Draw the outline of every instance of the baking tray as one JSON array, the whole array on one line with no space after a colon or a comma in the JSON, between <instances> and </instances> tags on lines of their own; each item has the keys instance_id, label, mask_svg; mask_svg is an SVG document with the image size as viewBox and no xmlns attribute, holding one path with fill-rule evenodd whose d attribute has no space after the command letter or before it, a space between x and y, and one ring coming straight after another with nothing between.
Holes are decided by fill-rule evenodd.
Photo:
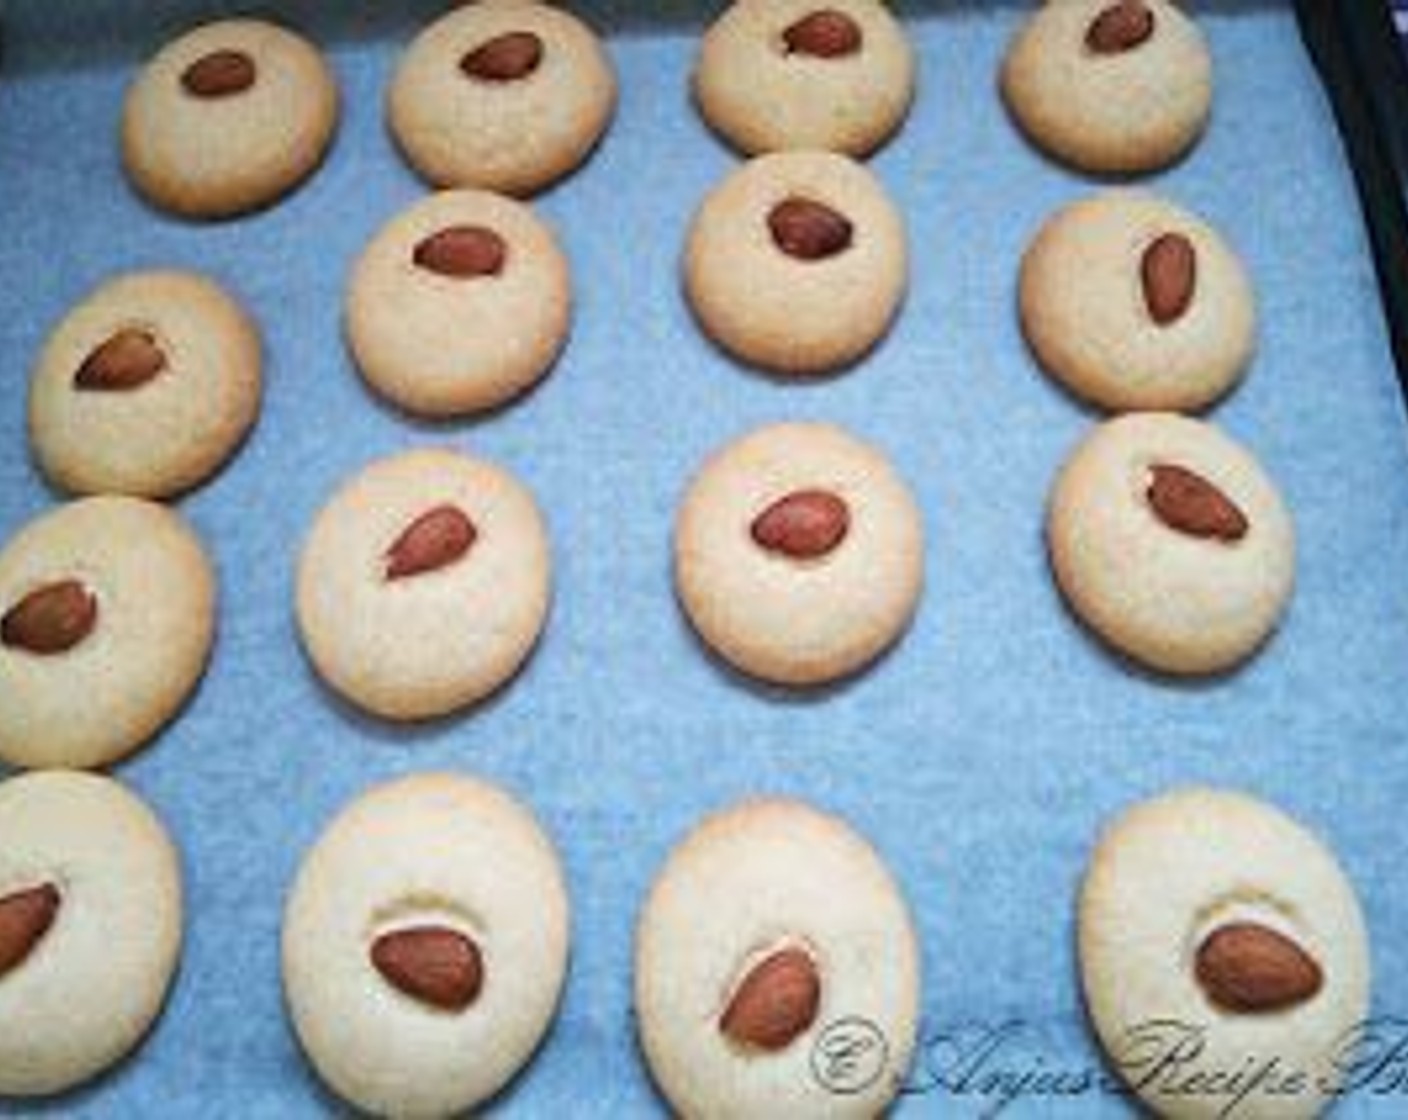
<instances>
[{"instance_id":1,"label":"baking tray","mask_svg":"<svg viewBox=\"0 0 1408 1120\"><path fill-rule=\"evenodd\" d=\"M1286 807L1328 838L1359 888L1373 937L1377 1016L1408 1015L1408 891L1402 883L1402 804L1408 785L1408 434L1368 231L1335 117L1289 2L1197 4L1215 55L1218 100L1211 132L1186 162L1147 183L1212 219L1246 259L1261 301L1261 348L1247 382L1212 415L1264 461L1294 509L1300 540L1298 594L1279 638L1241 673L1199 685L1146 676L1107 654L1064 611L1042 553L1043 504L1057 465L1096 420L1039 374L1022 343L1013 306L1018 257L1046 215L1094 184L1043 160L1016 135L994 91L998 61L1027 4L938 2L901 5L921 60L921 92L906 129L872 164L909 219L913 288L892 337L851 374L809 385L786 385L742 370L702 340L678 291L678 253L697 202L737 159L705 130L687 99L687 73L709 6L608 3L580 8L606 34L622 81L619 115L591 164L538 202L571 254L577 298L574 338L554 375L523 402L480 422L424 426L380 404L360 384L339 337L340 300L349 265L371 233L423 191L383 134L380 98L400 49L435 6L290 3L274 13L327 46L345 97L340 136L322 172L278 208L235 222L195 226L148 211L124 184L115 146L119 99L142 59L176 30L225 10L209 4L10 0L0 119L0 537L57 501L29 464L24 419L27 371L48 330L80 294L114 270L173 264L209 271L247 302L265 332L267 392L260 425L229 469L180 504L216 558L222 589L219 641L205 683L178 723L116 772L158 808L183 850L188 893L185 959L162 1021L135 1058L92 1087L30 1111L69 1115L284 1116L335 1111L303 1062L282 1011L277 941L284 893L305 850L340 806L373 783L412 770L452 768L488 776L528 799L562 848L575 906L573 964L560 1016L538 1059L496 1104L505 1114L631 1116L661 1112L636 1051L630 1001L632 932L639 903L667 850L703 813L752 792L798 795L845 815L877 844L908 892L924 947L924 1052L946 1084L921 1074L901 1114L987 1115L1001 1099L953 1076L953 1057L983 1031L1014 1023L995 1069L1087 1072L1084 1092L1019 1096L1009 1115L1125 1115L1130 1105L1101 1087L1099 1055L1083 1016L1073 953L1073 894L1098 828L1128 803L1189 781L1240 787ZM406 730L361 718L319 685L300 654L291 612L293 558L311 518L341 480L371 459L424 442L470 448L511 466L541 498L555 541L556 600L544 641L523 676L489 705L464 717ZM910 636L872 672L845 686L802 696L751 686L705 656L673 602L668 539L688 476L711 449L758 424L792 417L839 421L884 448L916 490L928 526L927 592ZM1401 1116L1408 1098L1362 1090L1345 1102L1343 1115ZM1322 25L1323 42L1346 43L1342 27Z\"/></svg>"}]
</instances>

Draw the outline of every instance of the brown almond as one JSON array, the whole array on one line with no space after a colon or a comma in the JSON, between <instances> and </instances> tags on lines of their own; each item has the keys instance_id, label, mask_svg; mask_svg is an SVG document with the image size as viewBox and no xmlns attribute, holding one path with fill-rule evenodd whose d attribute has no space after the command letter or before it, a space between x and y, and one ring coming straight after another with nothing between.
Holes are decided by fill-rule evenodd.
<instances>
[{"instance_id":1,"label":"brown almond","mask_svg":"<svg viewBox=\"0 0 1408 1120\"><path fill-rule=\"evenodd\" d=\"M843 541L849 531L850 517L849 508L843 499L828 490L811 489L795 491L776 501L754 519L751 526L751 536L759 546L769 551L779 552L795 559L815 559L830 553Z\"/></svg>"},{"instance_id":2,"label":"brown almond","mask_svg":"<svg viewBox=\"0 0 1408 1120\"><path fill-rule=\"evenodd\" d=\"M89 353L74 375L73 384L76 389L96 391L125 391L137 388L151 380L166 367L166 358L151 332L135 328L126 328L116 332Z\"/></svg>"},{"instance_id":3,"label":"brown almond","mask_svg":"<svg viewBox=\"0 0 1408 1120\"><path fill-rule=\"evenodd\" d=\"M1141 279L1146 306L1152 321L1161 326L1168 325L1183 316L1191 304L1196 290L1197 274L1197 257L1194 245L1186 236L1176 233L1166 233L1159 237L1146 249L1141 261Z\"/></svg>"},{"instance_id":4,"label":"brown almond","mask_svg":"<svg viewBox=\"0 0 1408 1120\"><path fill-rule=\"evenodd\" d=\"M1186 468L1169 464L1156 464L1151 469L1152 480L1146 492L1147 500L1158 518L1168 527L1183 534L1203 538L1213 538L1226 542L1234 542L1243 538L1249 530L1249 521L1243 512L1221 491L1205 478Z\"/></svg>"},{"instance_id":5,"label":"brown almond","mask_svg":"<svg viewBox=\"0 0 1408 1120\"><path fill-rule=\"evenodd\" d=\"M534 32L514 31L494 37L463 56L459 67L465 75L478 80L498 83L521 80L536 71L541 62L545 50L542 41Z\"/></svg>"},{"instance_id":6,"label":"brown almond","mask_svg":"<svg viewBox=\"0 0 1408 1120\"><path fill-rule=\"evenodd\" d=\"M1115 54L1127 52L1143 44L1153 35L1155 28L1155 15L1143 0L1121 0L1104 8L1088 27L1085 41L1088 48L1097 54Z\"/></svg>"},{"instance_id":7,"label":"brown almond","mask_svg":"<svg viewBox=\"0 0 1408 1120\"><path fill-rule=\"evenodd\" d=\"M55 885L45 884L0 897L0 977L22 964L53 924L61 904L61 897Z\"/></svg>"},{"instance_id":8,"label":"brown almond","mask_svg":"<svg viewBox=\"0 0 1408 1120\"><path fill-rule=\"evenodd\" d=\"M440 569L463 557L477 539L477 531L472 521L457 506L443 505L424 513L409 525L386 552L386 579L396 580Z\"/></svg>"},{"instance_id":9,"label":"brown almond","mask_svg":"<svg viewBox=\"0 0 1408 1120\"><path fill-rule=\"evenodd\" d=\"M481 991L484 977L482 956L474 941L456 930L438 926L422 926L393 931L380 936L372 944L370 954L373 965L390 984L412 998L444 1010L461 1011L473 1004Z\"/></svg>"},{"instance_id":10,"label":"brown almond","mask_svg":"<svg viewBox=\"0 0 1408 1120\"><path fill-rule=\"evenodd\" d=\"M1221 1008L1238 1013L1266 1013L1284 1010L1304 1003L1317 995L1323 984L1323 973L1319 964L1297 943L1279 932L1253 922L1235 922L1217 929L1207 937L1197 951L1195 965L1196 978L1211 1001Z\"/></svg>"},{"instance_id":11,"label":"brown almond","mask_svg":"<svg viewBox=\"0 0 1408 1120\"><path fill-rule=\"evenodd\" d=\"M62 653L74 647L87 637L95 627L98 613L96 596L77 580L67 579L41 586L31 591L8 610L0 621L0 644L35 654L50 655Z\"/></svg>"},{"instance_id":12,"label":"brown almond","mask_svg":"<svg viewBox=\"0 0 1408 1120\"><path fill-rule=\"evenodd\" d=\"M507 246L502 237L493 230L481 226L460 225L446 228L426 237L416 245L413 255L414 263L420 267L443 276L455 278L469 278L500 275L507 259Z\"/></svg>"},{"instance_id":13,"label":"brown almond","mask_svg":"<svg viewBox=\"0 0 1408 1120\"><path fill-rule=\"evenodd\" d=\"M771 955L752 968L737 989L720 1020L720 1030L735 1042L746 1047L770 1051L782 1050L811 1026L817 1014L821 993L820 976L809 954L798 948L785 948Z\"/></svg>"},{"instance_id":14,"label":"brown almond","mask_svg":"<svg viewBox=\"0 0 1408 1120\"><path fill-rule=\"evenodd\" d=\"M257 77L257 70L253 59L243 51L223 49L206 54L187 67L181 76L181 84L193 96L208 99L226 97L246 91L254 85Z\"/></svg>"},{"instance_id":15,"label":"brown almond","mask_svg":"<svg viewBox=\"0 0 1408 1120\"><path fill-rule=\"evenodd\" d=\"M797 54L826 59L843 57L857 53L862 47L863 35L859 24L849 15L833 9L820 9L811 13L787 27L783 33L783 40L789 54Z\"/></svg>"},{"instance_id":16,"label":"brown almond","mask_svg":"<svg viewBox=\"0 0 1408 1120\"><path fill-rule=\"evenodd\" d=\"M848 249L853 241L854 227L848 218L825 204L798 197L791 197L773 207L768 217L768 225L775 244L785 254L804 261L814 261L834 256Z\"/></svg>"}]
</instances>

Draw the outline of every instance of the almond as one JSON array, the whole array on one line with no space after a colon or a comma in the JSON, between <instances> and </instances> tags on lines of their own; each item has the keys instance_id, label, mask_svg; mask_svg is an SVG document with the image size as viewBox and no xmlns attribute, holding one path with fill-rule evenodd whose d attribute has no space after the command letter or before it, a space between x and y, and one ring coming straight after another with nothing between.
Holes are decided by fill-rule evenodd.
<instances>
[{"instance_id":1,"label":"almond","mask_svg":"<svg viewBox=\"0 0 1408 1120\"><path fill-rule=\"evenodd\" d=\"M59 654L71 649L88 636L95 627L98 613L96 596L77 580L66 579L41 586L30 592L6 612L0 622L0 644L40 655Z\"/></svg>"},{"instance_id":2,"label":"almond","mask_svg":"<svg viewBox=\"0 0 1408 1120\"><path fill-rule=\"evenodd\" d=\"M1185 235L1167 232L1150 244L1141 258L1141 279L1146 307L1152 320L1161 327L1180 319L1191 305L1196 290L1197 276L1197 257L1194 245Z\"/></svg>"},{"instance_id":3,"label":"almond","mask_svg":"<svg viewBox=\"0 0 1408 1120\"><path fill-rule=\"evenodd\" d=\"M1098 54L1115 54L1127 52L1141 45L1153 35L1155 28L1154 14L1143 0L1121 0L1102 10L1088 27L1085 41L1088 48Z\"/></svg>"},{"instance_id":4,"label":"almond","mask_svg":"<svg viewBox=\"0 0 1408 1120\"><path fill-rule=\"evenodd\" d=\"M457 279L499 275L503 270L507 257L507 246L502 237L494 231L483 226L461 225L445 228L421 240L414 249L413 260L417 266L440 275Z\"/></svg>"},{"instance_id":5,"label":"almond","mask_svg":"<svg viewBox=\"0 0 1408 1120\"><path fill-rule=\"evenodd\" d=\"M444 1010L461 1011L473 1004L481 991L484 979L482 955L474 941L456 930L439 926L422 926L396 930L379 936L371 945L370 958L375 968L393 987L416 1000Z\"/></svg>"},{"instance_id":6,"label":"almond","mask_svg":"<svg viewBox=\"0 0 1408 1120\"><path fill-rule=\"evenodd\" d=\"M814 559L826 555L839 546L848 533L850 520L849 506L833 492L817 489L795 491L776 501L755 518L751 526L751 536L760 547L796 559Z\"/></svg>"},{"instance_id":7,"label":"almond","mask_svg":"<svg viewBox=\"0 0 1408 1120\"><path fill-rule=\"evenodd\" d=\"M1249 530L1249 522L1246 516L1231 500L1209 481L1187 468L1168 464L1156 464L1151 469L1152 481L1146 492L1147 499L1156 516L1168 527L1179 533L1201 538L1213 538L1230 543L1242 539Z\"/></svg>"},{"instance_id":8,"label":"almond","mask_svg":"<svg viewBox=\"0 0 1408 1120\"><path fill-rule=\"evenodd\" d=\"M833 9L821 9L811 13L787 27L783 33L783 40L788 53L828 59L856 54L862 47L863 35L859 24L847 14Z\"/></svg>"},{"instance_id":9,"label":"almond","mask_svg":"<svg viewBox=\"0 0 1408 1120\"><path fill-rule=\"evenodd\" d=\"M0 897L0 978L22 964L53 924L61 904L61 897L55 885L47 883Z\"/></svg>"},{"instance_id":10,"label":"almond","mask_svg":"<svg viewBox=\"0 0 1408 1120\"><path fill-rule=\"evenodd\" d=\"M137 388L154 378L167 365L165 355L150 332L135 328L126 328L116 332L89 353L74 375L73 384L76 389L103 391L124 391Z\"/></svg>"},{"instance_id":11,"label":"almond","mask_svg":"<svg viewBox=\"0 0 1408 1120\"><path fill-rule=\"evenodd\" d=\"M768 224L774 242L780 250L789 256L806 261L814 261L837 255L851 246L854 234L853 224L844 215L822 203L798 197L790 197L774 207L769 213Z\"/></svg>"},{"instance_id":12,"label":"almond","mask_svg":"<svg viewBox=\"0 0 1408 1120\"><path fill-rule=\"evenodd\" d=\"M816 966L808 953L798 947L780 949L755 965L738 986L720 1020L720 1030L740 1046L770 1051L782 1050L812 1025L818 1012L821 993L821 982Z\"/></svg>"},{"instance_id":13,"label":"almond","mask_svg":"<svg viewBox=\"0 0 1408 1120\"><path fill-rule=\"evenodd\" d=\"M203 56L187 67L181 76L181 84L191 95L205 99L220 98L244 92L254 85L257 75L255 63L249 55L240 50L216 50Z\"/></svg>"},{"instance_id":14,"label":"almond","mask_svg":"<svg viewBox=\"0 0 1408 1120\"><path fill-rule=\"evenodd\" d=\"M483 81L499 83L520 80L532 74L540 66L544 51L542 40L534 32L514 31L497 36L469 52L461 60L460 69L467 76Z\"/></svg>"},{"instance_id":15,"label":"almond","mask_svg":"<svg viewBox=\"0 0 1408 1120\"><path fill-rule=\"evenodd\" d=\"M442 505L423 514L408 526L386 552L386 579L394 581L443 568L464 556L477 539L477 530L467 515L453 505Z\"/></svg>"},{"instance_id":16,"label":"almond","mask_svg":"<svg viewBox=\"0 0 1408 1120\"><path fill-rule=\"evenodd\" d=\"M1315 997L1323 986L1323 972L1318 963L1297 943L1279 932L1253 922L1236 922L1218 928L1207 937L1197 951L1195 965L1196 978L1211 1001L1225 1010L1240 1013L1266 1013L1280 1011L1302 1004Z\"/></svg>"}]
</instances>

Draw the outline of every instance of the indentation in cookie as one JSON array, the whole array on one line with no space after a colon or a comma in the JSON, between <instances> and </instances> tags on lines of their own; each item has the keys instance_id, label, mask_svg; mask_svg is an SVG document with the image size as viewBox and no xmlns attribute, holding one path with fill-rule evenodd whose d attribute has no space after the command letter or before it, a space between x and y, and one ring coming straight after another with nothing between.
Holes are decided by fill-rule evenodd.
<instances>
[{"instance_id":1,"label":"indentation in cookie","mask_svg":"<svg viewBox=\"0 0 1408 1120\"><path fill-rule=\"evenodd\" d=\"M73 384L76 389L90 391L129 391L146 384L167 367L167 358L153 331L149 328L130 326L118 330L89 352L73 376Z\"/></svg>"},{"instance_id":2,"label":"indentation in cookie","mask_svg":"<svg viewBox=\"0 0 1408 1120\"><path fill-rule=\"evenodd\" d=\"M803 261L817 261L838 255L850 247L854 237L854 224L844 215L824 203L793 195L774 206L769 213L767 221L774 243L785 254Z\"/></svg>"},{"instance_id":3,"label":"indentation in cookie","mask_svg":"<svg viewBox=\"0 0 1408 1120\"><path fill-rule=\"evenodd\" d=\"M180 80L184 89L193 96L204 99L218 99L238 94L252 88L257 79L257 68L253 59L242 50L220 49L203 55L184 70Z\"/></svg>"},{"instance_id":4,"label":"indentation in cookie","mask_svg":"<svg viewBox=\"0 0 1408 1120\"><path fill-rule=\"evenodd\" d=\"M459 279L501 275L509 255L507 244L497 232L482 225L455 225L439 230L418 242L413 252L413 261L419 267L443 276Z\"/></svg>"},{"instance_id":5,"label":"indentation in cookie","mask_svg":"<svg viewBox=\"0 0 1408 1120\"><path fill-rule=\"evenodd\" d=\"M62 900L58 887L51 883L44 883L37 886L13 892L0 897L0 979L17 968L27 959L50 929L58 915Z\"/></svg>"},{"instance_id":6,"label":"indentation in cookie","mask_svg":"<svg viewBox=\"0 0 1408 1120\"><path fill-rule=\"evenodd\" d=\"M503 83L521 80L536 72L542 61L545 46L539 36L529 31L512 31L493 38L466 53L460 61L460 69L468 77L484 82Z\"/></svg>"},{"instance_id":7,"label":"indentation in cookie","mask_svg":"<svg viewBox=\"0 0 1408 1120\"><path fill-rule=\"evenodd\" d=\"M33 589L7 610L0 622L0 642L9 647L40 655L56 655L74 648L92 632L97 623L98 607L96 595L77 579L68 578L47 583Z\"/></svg>"},{"instance_id":8,"label":"indentation in cookie","mask_svg":"<svg viewBox=\"0 0 1408 1120\"><path fill-rule=\"evenodd\" d=\"M854 55L862 49L863 33L859 24L848 14L834 9L819 9L808 14L790 25L783 31L782 38L786 54L825 59L833 59Z\"/></svg>"},{"instance_id":9,"label":"indentation in cookie","mask_svg":"<svg viewBox=\"0 0 1408 1120\"><path fill-rule=\"evenodd\" d=\"M811 952L799 945L791 943L777 948L756 961L746 964L719 1020L719 1029L734 1043L742 1048L775 1052L783 1050L810 1028L817 1016L822 993L820 972Z\"/></svg>"},{"instance_id":10,"label":"indentation in cookie","mask_svg":"<svg viewBox=\"0 0 1408 1120\"><path fill-rule=\"evenodd\" d=\"M1186 467L1167 463L1155 463L1149 467L1150 482L1146 491L1147 502L1158 519L1168 528L1185 535L1231 543L1243 539L1250 530L1249 520L1240 508L1216 486L1201 475Z\"/></svg>"},{"instance_id":11,"label":"indentation in cookie","mask_svg":"<svg viewBox=\"0 0 1408 1120\"><path fill-rule=\"evenodd\" d=\"M454 505L445 504L433 508L413 520L387 550L385 554L387 581L394 581L441 569L461 559L471 548L479 535L475 525L463 511Z\"/></svg>"},{"instance_id":12,"label":"indentation in cookie","mask_svg":"<svg viewBox=\"0 0 1408 1120\"><path fill-rule=\"evenodd\" d=\"M821 489L800 489L790 493L771 504L754 519L750 527L751 538L763 549L795 559L816 559L829 554L843 542L850 528L850 510L845 500L833 492Z\"/></svg>"}]
</instances>

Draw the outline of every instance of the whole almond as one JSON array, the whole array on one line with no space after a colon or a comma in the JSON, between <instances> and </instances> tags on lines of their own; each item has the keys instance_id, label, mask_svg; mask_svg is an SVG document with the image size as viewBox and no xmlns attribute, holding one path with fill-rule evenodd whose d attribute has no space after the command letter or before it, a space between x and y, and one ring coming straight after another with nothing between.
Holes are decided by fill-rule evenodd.
<instances>
[{"instance_id":1,"label":"whole almond","mask_svg":"<svg viewBox=\"0 0 1408 1120\"><path fill-rule=\"evenodd\" d=\"M1097 54L1114 54L1126 52L1140 46L1152 36L1155 28L1154 14L1143 0L1121 0L1103 9L1088 27L1085 41L1088 48Z\"/></svg>"},{"instance_id":2,"label":"whole almond","mask_svg":"<svg viewBox=\"0 0 1408 1120\"><path fill-rule=\"evenodd\" d=\"M456 930L438 926L423 926L397 930L381 935L372 944L370 954L373 965L390 984L408 996L443 1010L460 1011L472 1005L481 991L484 979L482 955L473 940Z\"/></svg>"},{"instance_id":3,"label":"whole almond","mask_svg":"<svg viewBox=\"0 0 1408 1120\"><path fill-rule=\"evenodd\" d=\"M472 225L460 225L448 227L426 237L416 245L412 259L417 266L440 275L455 278L469 278L500 275L507 259L507 246L502 237L494 231L485 227Z\"/></svg>"},{"instance_id":4,"label":"whole almond","mask_svg":"<svg viewBox=\"0 0 1408 1120\"><path fill-rule=\"evenodd\" d=\"M457 507L448 504L433 508L415 519L400 535L385 554L387 580L397 580L440 569L458 560L466 554L477 538L477 530L466 514Z\"/></svg>"},{"instance_id":5,"label":"whole almond","mask_svg":"<svg viewBox=\"0 0 1408 1120\"><path fill-rule=\"evenodd\" d=\"M253 59L243 51L223 49L205 54L185 69L181 76L181 84L192 95L203 99L221 98L244 92L253 86L257 77L257 70Z\"/></svg>"},{"instance_id":6,"label":"whole almond","mask_svg":"<svg viewBox=\"0 0 1408 1120\"><path fill-rule=\"evenodd\" d=\"M850 521L849 508L843 499L828 490L809 489L795 491L776 501L755 518L751 526L751 536L760 547L796 559L813 559L826 555L839 546L848 533Z\"/></svg>"},{"instance_id":7,"label":"whole almond","mask_svg":"<svg viewBox=\"0 0 1408 1120\"><path fill-rule=\"evenodd\" d=\"M35 654L50 655L62 653L76 646L90 634L96 625L98 609L96 596L77 580L65 579L35 588L11 607L0 620L0 644Z\"/></svg>"},{"instance_id":8,"label":"whole almond","mask_svg":"<svg viewBox=\"0 0 1408 1120\"><path fill-rule=\"evenodd\" d=\"M833 9L821 9L811 13L787 27L783 33L783 41L789 53L829 59L856 54L862 47L863 35L859 24L847 14Z\"/></svg>"},{"instance_id":9,"label":"whole almond","mask_svg":"<svg viewBox=\"0 0 1408 1120\"><path fill-rule=\"evenodd\" d=\"M1253 922L1237 922L1220 927L1207 937L1197 951L1195 963L1196 978L1211 1001L1219 1007L1238 1013L1266 1013L1284 1010L1304 1003L1316 996L1323 986L1323 973L1319 964L1297 943L1279 932Z\"/></svg>"},{"instance_id":10,"label":"whole almond","mask_svg":"<svg viewBox=\"0 0 1408 1120\"><path fill-rule=\"evenodd\" d=\"M521 80L536 71L541 62L544 51L542 40L535 33L515 30L493 38L467 53L461 60L460 69L467 76L483 81L499 83Z\"/></svg>"},{"instance_id":11,"label":"whole almond","mask_svg":"<svg viewBox=\"0 0 1408 1120\"><path fill-rule=\"evenodd\" d=\"M1205 478L1186 468L1169 464L1156 464L1151 469L1152 480L1146 492L1147 499L1156 516L1168 527L1182 534L1203 538L1213 538L1226 542L1234 542L1243 538L1250 528L1248 518L1225 494Z\"/></svg>"},{"instance_id":12,"label":"whole almond","mask_svg":"<svg viewBox=\"0 0 1408 1120\"><path fill-rule=\"evenodd\" d=\"M56 887L48 883L0 897L0 978L22 964L53 924L61 904L61 897Z\"/></svg>"},{"instance_id":13,"label":"whole almond","mask_svg":"<svg viewBox=\"0 0 1408 1120\"><path fill-rule=\"evenodd\" d=\"M1197 281L1197 255L1193 243L1181 233L1165 233L1150 244L1141 258L1141 279L1146 307L1152 320L1160 326L1167 325L1184 316L1193 299Z\"/></svg>"},{"instance_id":14,"label":"whole almond","mask_svg":"<svg viewBox=\"0 0 1408 1120\"><path fill-rule=\"evenodd\" d=\"M821 982L817 969L809 954L798 948L785 948L769 956L751 969L736 990L720 1021L720 1030L737 1044L750 1048L772 1051L782 1050L812 1025L820 1004Z\"/></svg>"},{"instance_id":15,"label":"whole almond","mask_svg":"<svg viewBox=\"0 0 1408 1120\"><path fill-rule=\"evenodd\" d=\"M768 216L768 225L775 244L785 254L804 261L815 261L836 255L848 249L853 242L854 227L848 218L825 204L798 197L791 197L773 207Z\"/></svg>"},{"instance_id":16,"label":"whole almond","mask_svg":"<svg viewBox=\"0 0 1408 1120\"><path fill-rule=\"evenodd\" d=\"M125 391L137 388L151 380L167 366L166 357L152 333L138 328L125 328L116 332L90 352L74 375L73 384L76 389L95 391Z\"/></svg>"}]
</instances>

